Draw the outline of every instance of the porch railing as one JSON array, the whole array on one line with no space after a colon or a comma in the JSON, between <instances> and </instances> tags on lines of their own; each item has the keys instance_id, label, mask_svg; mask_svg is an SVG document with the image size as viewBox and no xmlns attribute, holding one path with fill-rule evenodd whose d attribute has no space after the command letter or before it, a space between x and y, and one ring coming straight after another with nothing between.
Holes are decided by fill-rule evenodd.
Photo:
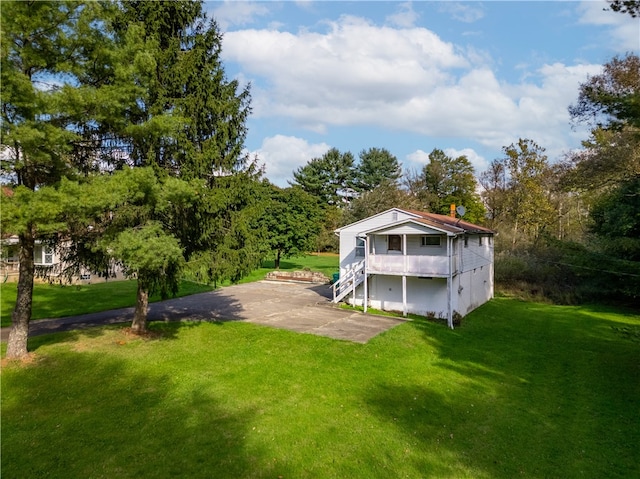
<instances>
[{"instance_id":1,"label":"porch railing","mask_svg":"<svg viewBox=\"0 0 640 479\"><path fill-rule=\"evenodd\" d=\"M415 276L447 276L449 273L449 258L445 256L421 255L413 255L369 254L368 259L367 272L375 274L403 274ZM453 272L457 272L457 257L452 257L452 264Z\"/></svg>"}]
</instances>

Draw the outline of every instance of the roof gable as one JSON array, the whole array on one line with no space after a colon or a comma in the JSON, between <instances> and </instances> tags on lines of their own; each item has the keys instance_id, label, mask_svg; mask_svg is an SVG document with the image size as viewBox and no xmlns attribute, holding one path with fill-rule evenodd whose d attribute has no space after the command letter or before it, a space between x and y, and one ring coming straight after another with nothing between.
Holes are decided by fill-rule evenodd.
<instances>
[{"instance_id":1,"label":"roof gable","mask_svg":"<svg viewBox=\"0 0 640 479\"><path fill-rule=\"evenodd\" d=\"M411 217L418 217L414 212L412 212L398 208L391 208L376 214L352 223L346 225L334 230L336 233L340 233L341 231L359 225L363 225L366 229L365 223L376 219L389 213L397 212L398 213L402 213ZM391 224L390 222L386 224Z\"/></svg>"},{"instance_id":2,"label":"roof gable","mask_svg":"<svg viewBox=\"0 0 640 479\"><path fill-rule=\"evenodd\" d=\"M448 234L460 234L464 233L475 234L494 234L493 230L463 220L459 218L433 213L422 212L414 210L405 210L398 208L392 208L342 227L335 230L336 233L348 228L361 224L364 226L366 222L391 212L402 213L410 217L405 218L363 231L363 233L371 233L409 222L420 225L426 226Z\"/></svg>"},{"instance_id":3,"label":"roof gable","mask_svg":"<svg viewBox=\"0 0 640 479\"><path fill-rule=\"evenodd\" d=\"M440 225L430 221L420 218L409 218L381 226L376 227L366 231L362 234L394 234L394 230L408 226L413 227L415 234L442 234L453 235L463 233L462 228L456 228Z\"/></svg>"}]
</instances>

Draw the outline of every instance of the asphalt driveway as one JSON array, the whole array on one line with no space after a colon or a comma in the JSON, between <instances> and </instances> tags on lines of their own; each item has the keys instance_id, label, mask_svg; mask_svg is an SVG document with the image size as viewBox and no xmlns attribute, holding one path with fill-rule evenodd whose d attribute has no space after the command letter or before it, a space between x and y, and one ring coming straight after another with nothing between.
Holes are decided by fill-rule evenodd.
<instances>
[{"instance_id":1,"label":"asphalt driveway","mask_svg":"<svg viewBox=\"0 0 640 479\"><path fill-rule=\"evenodd\" d=\"M374 336L404 322L399 319L370 315L338 308L330 302L331 289L326 285L286 282L261 281L226 287L213 291L150 304L148 317L150 321L177 321L184 320L207 321L242 321L305 333L361 343L365 343ZM129 322L133 315L133 308L122 309L65 318L33 321L30 325L30 336L68 330L82 329L102 325ZM1 330L1 341L7 341L9 327Z\"/></svg>"}]
</instances>

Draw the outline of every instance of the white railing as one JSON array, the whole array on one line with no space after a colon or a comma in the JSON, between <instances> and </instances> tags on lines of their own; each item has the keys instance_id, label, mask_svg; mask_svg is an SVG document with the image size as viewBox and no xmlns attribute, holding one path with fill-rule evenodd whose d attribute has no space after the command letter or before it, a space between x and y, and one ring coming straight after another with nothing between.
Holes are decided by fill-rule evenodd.
<instances>
[{"instance_id":1,"label":"white railing","mask_svg":"<svg viewBox=\"0 0 640 479\"><path fill-rule=\"evenodd\" d=\"M445 256L419 255L371 254L368 257L367 272L377 274L404 274L418 276L447 276L449 273L449 258ZM452 259L454 273L457 269L457 258L454 256Z\"/></svg>"},{"instance_id":2,"label":"white railing","mask_svg":"<svg viewBox=\"0 0 640 479\"><path fill-rule=\"evenodd\" d=\"M333 293L333 302L338 302L348 294L352 292L355 288L364 281L365 274L364 273L364 260L355 265L342 276L332 285Z\"/></svg>"}]
</instances>

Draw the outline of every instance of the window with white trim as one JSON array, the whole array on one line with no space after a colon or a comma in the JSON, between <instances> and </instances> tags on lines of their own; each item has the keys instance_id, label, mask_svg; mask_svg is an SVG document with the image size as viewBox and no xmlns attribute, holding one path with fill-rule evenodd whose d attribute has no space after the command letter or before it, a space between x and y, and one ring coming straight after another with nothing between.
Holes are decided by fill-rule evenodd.
<instances>
[{"instance_id":1,"label":"window with white trim","mask_svg":"<svg viewBox=\"0 0 640 479\"><path fill-rule=\"evenodd\" d=\"M42 260L43 264L48 265L52 265L53 263L53 249L50 247L44 247L43 250L43 255Z\"/></svg>"},{"instance_id":2,"label":"window with white trim","mask_svg":"<svg viewBox=\"0 0 640 479\"><path fill-rule=\"evenodd\" d=\"M365 257L365 240L362 238L356 238L355 256L358 257Z\"/></svg>"}]
</instances>

